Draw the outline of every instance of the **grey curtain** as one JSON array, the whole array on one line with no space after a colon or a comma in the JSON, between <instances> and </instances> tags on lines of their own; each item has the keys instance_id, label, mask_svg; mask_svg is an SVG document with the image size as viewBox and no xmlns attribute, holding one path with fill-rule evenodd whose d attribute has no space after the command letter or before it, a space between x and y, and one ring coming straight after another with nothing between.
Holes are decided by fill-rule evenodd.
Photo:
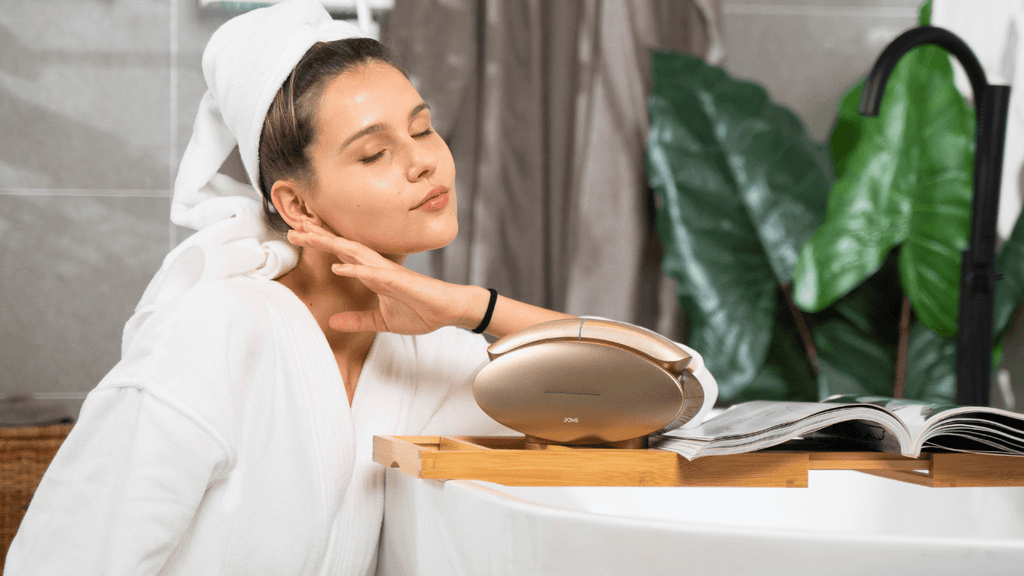
<instances>
[{"instance_id":1,"label":"grey curtain","mask_svg":"<svg viewBox=\"0 0 1024 576\"><path fill-rule=\"evenodd\" d=\"M649 50L675 50L719 60L722 54L715 26L714 0L397 0L382 29L382 38L394 48L412 80L432 108L436 127L452 148L457 170L460 235L450 246L430 256L434 275L449 281L492 287L513 298L569 313L597 315L637 323L679 338L673 286L660 273L660 247L653 229L653 204L645 183L644 156L647 128L646 98L649 92Z\"/></svg>"}]
</instances>

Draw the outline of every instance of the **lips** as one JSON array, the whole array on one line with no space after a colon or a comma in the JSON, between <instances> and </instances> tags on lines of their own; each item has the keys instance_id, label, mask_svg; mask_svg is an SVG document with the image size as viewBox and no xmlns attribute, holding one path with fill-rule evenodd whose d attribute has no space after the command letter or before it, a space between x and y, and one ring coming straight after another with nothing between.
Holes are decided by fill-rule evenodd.
<instances>
[{"instance_id":1,"label":"lips","mask_svg":"<svg viewBox=\"0 0 1024 576\"><path fill-rule=\"evenodd\" d=\"M415 206L410 210L414 210L422 208L438 208L442 207L440 200L446 200L442 203L447 205L446 196L449 192L449 188L445 186L438 186L433 189Z\"/></svg>"}]
</instances>

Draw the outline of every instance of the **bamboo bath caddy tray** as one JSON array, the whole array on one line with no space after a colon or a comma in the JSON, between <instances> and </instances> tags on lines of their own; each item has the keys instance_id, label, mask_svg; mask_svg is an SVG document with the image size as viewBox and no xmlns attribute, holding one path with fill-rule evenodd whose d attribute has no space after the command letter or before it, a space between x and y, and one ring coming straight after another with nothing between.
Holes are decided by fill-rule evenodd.
<instances>
[{"instance_id":1,"label":"bamboo bath caddy tray","mask_svg":"<svg viewBox=\"0 0 1024 576\"><path fill-rule=\"evenodd\" d=\"M374 436L373 461L388 467L397 467L405 474L424 479L466 479L487 481L510 486L680 486L703 487L808 487L808 470L854 470L887 478L932 487L1024 486L1024 457L951 453L927 453L916 459L881 452L832 452L768 450L737 455L704 457L690 461L672 452L657 449L583 448L551 445L543 449L527 449L525 437Z\"/></svg>"}]
</instances>

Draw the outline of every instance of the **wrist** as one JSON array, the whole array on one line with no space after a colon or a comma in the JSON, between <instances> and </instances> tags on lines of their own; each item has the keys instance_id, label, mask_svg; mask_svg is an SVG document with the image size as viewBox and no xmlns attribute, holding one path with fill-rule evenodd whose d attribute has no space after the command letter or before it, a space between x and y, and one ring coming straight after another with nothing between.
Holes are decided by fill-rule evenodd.
<instances>
[{"instance_id":1,"label":"wrist","mask_svg":"<svg viewBox=\"0 0 1024 576\"><path fill-rule=\"evenodd\" d=\"M477 286L463 286L464 290L461 299L462 305L461 310L458 314L454 325L465 329L472 330L478 327L483 319L486 313L490 299L490 293L487 289Z\"/></svg>"}]
</instances>

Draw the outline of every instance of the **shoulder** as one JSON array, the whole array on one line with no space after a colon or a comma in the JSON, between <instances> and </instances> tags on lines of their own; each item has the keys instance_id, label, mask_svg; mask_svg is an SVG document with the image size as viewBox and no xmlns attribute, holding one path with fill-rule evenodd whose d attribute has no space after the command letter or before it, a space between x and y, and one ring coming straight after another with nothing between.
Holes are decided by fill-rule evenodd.
<instances>
[{"instance_id":1,"label":"shoulder","mask_svg":"<svg viewBox=\"0 0 1024 576\"><path fill-rule=\"evenodd\" d=\"M281 339L294 338L296 331L284 321L289 306L296 306L296 302L279 301L289 295L287 288L270 286L270 281L231 278L197 286L178 299L165 305L144 322L120 361L98 385L97 389L136 388L143 390L194 419L217 427L223 437L232 438L230 423L238 403L276 383Z\"/></svg>"},{"instance_id":2,"label":"shoulder","mask_svg":"<svg viewBox=\"0 0 1024 576\"><path fill-rule=\"evenodd\" d=\"M239 277L220 280L200 285L190 290L178 299L165 305L148 319L134 340L141 342L182 337L183 333L194 334L200 338L205 334L214 337L243 336L261 333L258 329L270 322L274 311L284 306L284 295L279 290L288 290L282 286L274 286L272 281Z\"/></svg>"},{"instance_id":3,"label":"shoulder","mask_svg":"<svg viewBox=\"0 0 1024 576\"><path fill-rule=\"evenodd\" d=\"M281 327L288 308L296 304L287 301L287 287L271 285L271 281L242 278L231 278L197 286L152 314L139 329L118 364L105 380L107 383L157 381L164 380L163 374L177 374L184 380L189 369L203 372L203 380L209 375L227 376L233 367L254 365L272 359L277 341L288 330ZM200 375L190 374L191 379Z\"/></svg>"},{"instance_id":4,"label":"shoulder","mask_svg":"<svg viewBox=\"0 0 1024 576\"><path fill-rule=\"evenodd\" d=\"M240 277L234 277L208 283L197 287L185 294L173 309L173 314L180 316L194 316L198 315L215 318L241 316L249 317L258 316L283 305L289 290L273 281Z\"/></svg>"}]
</instances>

